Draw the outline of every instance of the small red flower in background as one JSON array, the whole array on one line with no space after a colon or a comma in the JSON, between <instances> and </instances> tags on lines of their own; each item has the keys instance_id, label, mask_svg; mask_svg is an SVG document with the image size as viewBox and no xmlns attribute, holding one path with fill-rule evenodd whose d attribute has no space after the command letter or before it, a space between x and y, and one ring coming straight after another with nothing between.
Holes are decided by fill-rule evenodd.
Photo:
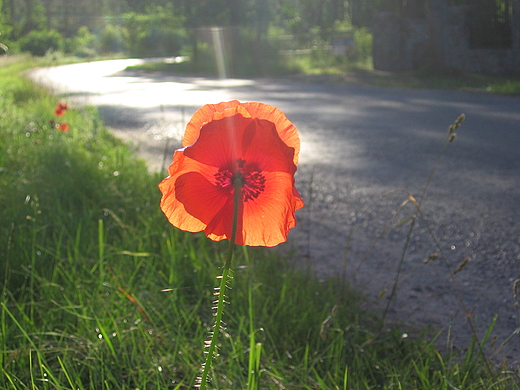
<instances>
[{"instance_id":1,"label":"small red flower in background","mask_svg":"<svg viewBox=\"0 0 520 390\"><path fill-rule=\"evenodd\" d=\"M62 122L56 125L57 130L61 131L62 132L67 132L69 130L69 126L66 122Z\"/></svg>"},{"instance_id":2,"label":"small red flower in background","mask_svg":"<svg viewBox=\"0 0 520 390\"><path fill-rule=\"evenodd\" d=\"M173 162L169 168L169 176L158 185L162 193L161 206L170 223L182 230L193 232L204 231L209 238L216 241L231 238L234 207L234 181L238 179L241 184L239 199L236 244L254 246L274 246L286 241L289 230L296 225L295 211L305 205L294 185L294 175L298 158L300 141L296 128L281 111L272 106L260 103L243 103L232 101L223 103L205 105L196 112L188 124L182 143L183 147L174 153Z\"/></svg>"},{"instance_id":3,"label":"small red flower in background","mask_svg":"<svg viewBox=\"0 0 520 390\"><path fill-rule=\"evenodd\" d=\"M63 116L68 108L68 107L66 103L58 103L55 109L54 114L54 115L59 117Z\"/></svg>"}]
</instances>

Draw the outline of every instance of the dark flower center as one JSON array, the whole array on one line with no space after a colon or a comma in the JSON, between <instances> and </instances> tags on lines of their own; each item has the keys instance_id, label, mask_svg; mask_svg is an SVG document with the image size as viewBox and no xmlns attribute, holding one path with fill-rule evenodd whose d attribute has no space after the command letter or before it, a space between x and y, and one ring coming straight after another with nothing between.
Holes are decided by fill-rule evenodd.
<instances>
[{"instance_id":1,"label":"dark flower center","mask_svg":"<svg viewBox=\"0 0 520 390\"><path fill-rule=\"evenodd\" d=\"M243 197L243 201L246 202L252 199L256 199L265 189L265 177L260 170L256 168L251 164L247 164L246 161L240 158L235 161L232 168L220 168L219 171L215 174L216 184L218 187L223 188L233 187L236 179L240 179Z\"/></svg>"}]
</instances>

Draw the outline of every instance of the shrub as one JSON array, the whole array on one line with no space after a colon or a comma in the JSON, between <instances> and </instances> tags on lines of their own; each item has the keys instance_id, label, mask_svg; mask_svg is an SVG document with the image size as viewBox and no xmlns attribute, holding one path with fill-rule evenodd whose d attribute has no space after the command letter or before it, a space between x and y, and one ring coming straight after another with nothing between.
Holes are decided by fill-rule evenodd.
<instances>
[{"instance_id":1,"label":"shrub","mask_svg":"<svg viewBox=\"0 0 520 390\"><path fill-rule=\"evenodd\" d=\"M127 13L123 15L123 22L125 30L125 45L132 56L167 56L178 55L186 39L184 30L180 28L180 20L167 8L157 7L151 10L146 14L141 14L133 12Z\"/></svg>"},{"instance_id":2,"label":"shrub","mask_svg":"<svg viewBox=\"0 0 520 390\"><path fill-rule=\"evenodd\" d=\"M372 35L367 29L363 27L355 30L354 35L355 44L356 50L356 60L361 63L367 63L371 61L372 55Z\"/></svg>"},{"instance_id":3,"label":"shrub","mask_svg":"<svg viewBox=\"0 0 520 390\"><path fill-rule=\"evenodd\" d=\"M230 71L233 77L255 77L273 74L287 74L288 70L283 61L280 55L280 42L274 39L270 39L266 36L259 36L255 31L250 29L241 28L239 29L229 29L226 39L231 45L231 52L228 59L230 67Z\"/></svg>"},{"instance_id":4,"label":"shrub","mask_svg":"<svg viewBox=\"0 0 520 390\"><path fill-rule=\"evenodd\" d=\"M60 33L55 30L34 30L25 35L20 41L20 49L23 51L28 52L35 56L43 56L50 50L58 51L62 49L63 45L63 39Z\"/></svg>"},{"instance_id":5,"label":"shrub","mask_svg":"<svg viewBox=\"0 0 520 390\"><path fill-rule=\"evenodd\" d=\"M100 38L100 51L103 53L116 53L124 51L124 35L123 30L120 26L116 26L109 24L102 30Z\"/></svg>"},{"instance_id":6,"label":"shrub","mask_svg":"<svg viewBox=\"0 0 520 390\"><path fill-rule=\"evenodd\" d=\"M65 41L65 51L78 57L88 57L96 55L96 36L89 31L88 27L83 26L78 29L78 31L75 36L70 38Z\"/></svg>"}]
</instances>

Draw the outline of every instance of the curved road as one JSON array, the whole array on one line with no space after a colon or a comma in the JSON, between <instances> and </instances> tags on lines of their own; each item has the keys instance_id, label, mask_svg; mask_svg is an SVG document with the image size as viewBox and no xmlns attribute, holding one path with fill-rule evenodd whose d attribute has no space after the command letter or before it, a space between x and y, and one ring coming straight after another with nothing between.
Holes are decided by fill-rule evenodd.
<instances>
[{"instance_id":1,"label":"curved road","mask_svg":"<svg viewBox=\"0 0 520 390\"><path fill-rule=\"evenodd\" d=\"M470 315L481 338L494 316L499 315L493 333L496 339L488 352L515 364L520 363L520 335L513 332L520 328L519 312L516 308L513 287L520 274L520 98L464 92L386 88L358 85L316 84L293 80L220 80L123 71L127 65L138 63L143 60L115 60L42 69L31 72L32 78L51 87L72 105L91 104L97 106L106 122L117 135L134 142L153 169L166 171L173 150L179 146L184 126L195 110L204 104L234 99L265 102L279 107L298 128L302 139L302 150L296 183L307 205L298 215L299 225L291 234L291 241L286 247L296 246L299 260L311 263L319 276L344 274L347 279L366 293L368 310L377 305L385 308L391 294L410 224L398 222L417 212L410 201L401 209L407 191L419 198L447 134L447 127L462 113L467 115L455 141L447 146L437 163L422 209L426 221L418 219L402 264L397 290L390 302L387 320L403 322L403 328L428 325L441 331L440 344L466 348L471 334L465 315ZM466 257L471 260L452 280L447 264L453 272ZM442 257L424 264L424 260L434 253L446 255L446 262Z\"/></svg>"}]
</instances>

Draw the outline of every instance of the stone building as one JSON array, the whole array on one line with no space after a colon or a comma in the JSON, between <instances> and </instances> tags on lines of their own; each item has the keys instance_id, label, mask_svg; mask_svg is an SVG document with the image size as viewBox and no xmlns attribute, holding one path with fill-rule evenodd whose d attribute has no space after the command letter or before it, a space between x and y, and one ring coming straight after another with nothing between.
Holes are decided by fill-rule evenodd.
<instances>
[{"instance_id":1,"label":"stone building","mask_svg":"<svg viewBox=\"0 0 520 390\"><path fill-rule=\"evenodd\" d=\"M507 26L505 39L499 44L489 43L481 45L475 43L474 35L480 27L476 23L472 6L454 6L449 4L447 0L431 0L427 6L424 17L403 16L403 13L393 12L384 12L376 14L373 21L373 56L375 69L391 71L400 71L415 70L426 66L447 71L465 71L490 74L520 75L520 0L511 0L512 13Z\"/></svg>"}]
</instances>

